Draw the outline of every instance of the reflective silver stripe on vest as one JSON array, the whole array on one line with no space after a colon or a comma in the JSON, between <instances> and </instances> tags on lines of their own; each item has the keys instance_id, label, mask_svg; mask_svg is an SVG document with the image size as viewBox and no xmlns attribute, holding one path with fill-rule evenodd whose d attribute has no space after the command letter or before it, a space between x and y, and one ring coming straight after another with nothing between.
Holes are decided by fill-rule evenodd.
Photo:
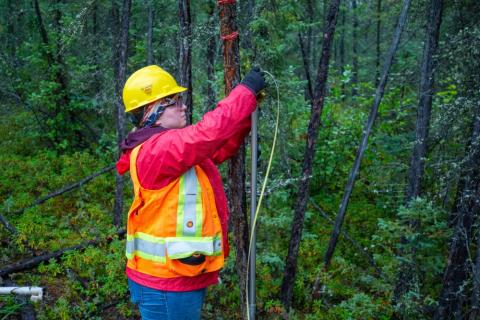
<instances>
[{"instance_id":1,"label":"reflective silver stripe on vest","mask_svg":"<svg viewBox=\"0 0 480 320\"><path fill-rule=\"evenodd\" d=\"M126 247L126 254L133 254L137 251L143 252L148 255L159 257L165 257L165 247L166 249L165 243L152 242L147 240L136 237L132 239L127 240Z\"/></svg>"},{"instance_id":2,"label":"reflective silver stripe on vest","mask_svg":"<svg viewBox=\"0 0 480 320\"><path fill-rule=\"evenodd\" d=\"M201 221L197 221L196 209L197 201L197 195L198 181L194 166L184 174L185 179L184 194L184 206L183 225L183 229L182 236L195 236L196 232L197 223L201 223Z\"/></svg>"},{"instance_id":3,"label":"reflective silver stripe on vest","mask_svg":"<svg viewBox=\"0 0 480 320\"><path fill-rule=\"evenodd\" d=\"M177 237L173 238L166 238L166 244L167 254L170 259L178 259L188 257L194 254L201 254L209 256L212 256L221 254L221 239L218 237Z\"/></svg>"}]
</instances>

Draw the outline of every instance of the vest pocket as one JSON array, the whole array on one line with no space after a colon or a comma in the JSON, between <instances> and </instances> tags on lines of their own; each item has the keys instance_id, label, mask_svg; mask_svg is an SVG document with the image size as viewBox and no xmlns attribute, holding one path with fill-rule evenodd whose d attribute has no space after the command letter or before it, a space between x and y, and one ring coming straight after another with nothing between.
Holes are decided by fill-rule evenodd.
<instances>
[{"instance_id":1,"label":"vest pocket","mask_svg":"<svg viewBox=\"0 0 480 320\"><path fill-rule=\"evenodd\" d=\"M182 276L186 276L190 277L195 276L207 271L207 267L209 262L209 257L205 257L206 259L201 263L196 265L192 265L184 263L179 259L167 259L167 264L170 271Z\"/></svg>"},{"instance_id":2,"label":"vest pocket","mask_svg":"<svg viewBox=\"0 0 480 320\"><path fill-rule=\"evenodd\" d=\"M170 271L182 276L195 276L207 272L214 271L209 269L210 262L214 260L217 256L222 254L221 243L221 239L218 235L217 237L174 237L166 239L167 264Z\"/></svg>"}]
</instances>

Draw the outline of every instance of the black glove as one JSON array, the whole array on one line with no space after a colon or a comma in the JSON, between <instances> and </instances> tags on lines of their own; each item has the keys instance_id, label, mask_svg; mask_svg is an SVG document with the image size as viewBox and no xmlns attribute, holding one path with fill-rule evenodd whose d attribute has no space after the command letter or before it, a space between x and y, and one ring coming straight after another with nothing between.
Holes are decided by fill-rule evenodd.
<instances>
[{"instance_id":1,"label":"black glove","mask_svg":"<svg viewBox=\"0 0 480 320\"><path fill-rule=\"evenodd\" d=\"M266 85L264 78L264 74L259 67L254 67L253 69L248 72L244 78L241 83L243 84L252 90L255 94L256 95L267 86Z\"/></svg>"}]
</instances>

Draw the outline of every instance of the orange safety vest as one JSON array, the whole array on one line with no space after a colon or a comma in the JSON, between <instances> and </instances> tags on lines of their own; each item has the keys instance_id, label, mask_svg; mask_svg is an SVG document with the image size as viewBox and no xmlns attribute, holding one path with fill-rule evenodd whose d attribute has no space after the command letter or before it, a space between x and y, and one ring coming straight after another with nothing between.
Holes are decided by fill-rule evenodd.
<instances>
[{"instance_id":1,"label":"orange safety vest","mask_svg":"<svg viewBox=\"0 0 480 320\"><path fill-rule=\"evenodd\" d=\"M126 254L128 260L127 267L136 271L162 278L171 278L183 276L195 276L199 274L219 270L224 265L224 258L222 242L222 230L215 203L214 192L207 176L200 166L196 165L181 176L159 190L146 189L141 186L138 177L136 167L137 156L142 144L132 150L130 161L130 173L134 188L134 200L128 214ZM205 255L204 261L195 265L183 263L180 259L199 255Z\"/></svg>"}]
</instances>

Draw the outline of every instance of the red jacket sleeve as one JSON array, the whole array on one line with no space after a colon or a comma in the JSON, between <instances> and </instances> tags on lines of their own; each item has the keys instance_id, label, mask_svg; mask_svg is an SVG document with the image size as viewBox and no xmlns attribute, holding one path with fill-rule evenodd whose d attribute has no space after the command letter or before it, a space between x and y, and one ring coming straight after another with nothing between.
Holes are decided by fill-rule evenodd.
<instances>
[{"instance_id":1,"label":"red jacket sleeve","mask_svg":"<svg viewBox=\"0 0 480 320\"><path fill-rule=\"evenodd\" d=\"M156 185L161 181L170 180L179 176L193 166L213 157L216 152L224 148L220 153L227 154L231 147L238 143L240 135L244 135L251 113L256 109L256 97L248 88L239 84L227 97L219 102L216 109L205 114L201 121L196 124L179 129L172 129L152 137L144 143L137 159L137 167L141 183L146 179Z\"/></svg>"},{"instance_id":2,"label":"red jacket sleeve","mask_svg":"<svg viewBox=\"0 0 480 320\"><path fill-rule=\"evenodd\" d=\"M241 125L240 131L230 139L218 150L213 154L212 159L215 164L219 164L230 158L237 153L238 149L243 143L247 134L248 134L251 128L251 117L244 121Z\"/></svg>"}]
</instances>

